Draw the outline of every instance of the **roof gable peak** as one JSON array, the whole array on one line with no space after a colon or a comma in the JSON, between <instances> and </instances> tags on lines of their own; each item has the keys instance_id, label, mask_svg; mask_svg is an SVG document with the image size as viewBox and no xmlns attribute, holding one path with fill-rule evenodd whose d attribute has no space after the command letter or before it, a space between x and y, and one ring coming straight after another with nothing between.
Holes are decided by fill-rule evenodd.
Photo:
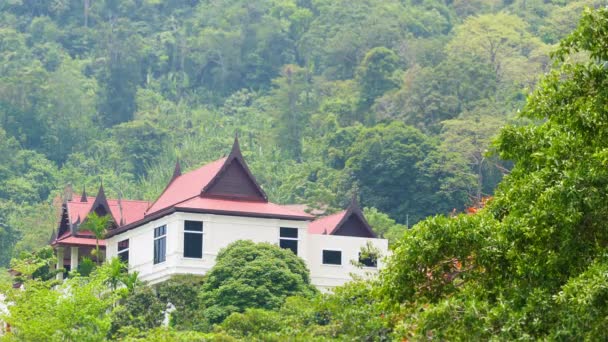
<instances>
[{"instance_id":1,"label":"roof gable peak","mask_svg":"<svg viewBox=\"0 0 608 342\"><path fill-rule=\"evenodd\" d=\"M216 197L220 197L233 199L250 200L268 202L267 196L249 169L242 155L237 135L235 137L234 142L230 153L219 170L209 182L205 185L201 191L201 196Z\"/></svg>"},{"instance_id":2,"label":"roof gable peak","mask_svg":"<svg viewBox=\"0 0 608 342\"><path fill-rule=\"evenodd\" d=\"M338 235L359 236L376 238L377 236L366 219L359 205L355 194L354 194L348 207L341 220L331 234L334 235ZM358 224L355 222L358 221Z\"/></svg>"},{"instance_id":3,"label":"roof gable peak","mask_svg":"<svg viewBox=\"0 0 608 342\"><path fill-rule=\"evenodd\" d=\"M83 186L83 190L82 195L80 201L81 202L88 202L86 191L86 186Z\"/></svg>"},{"instance_id":4,"label":"roof gable peak","mask_svg":"<svg viewBox=\"0 0 608 342\"><path fill-rule=\"evenodd\" d=\"M96 197L93 203L89 212L94 212L100 216L110 215L113 219L109 204L105 194L105 189L104 191L103 183L101 183Z\"/></svg>"}]
</instances>

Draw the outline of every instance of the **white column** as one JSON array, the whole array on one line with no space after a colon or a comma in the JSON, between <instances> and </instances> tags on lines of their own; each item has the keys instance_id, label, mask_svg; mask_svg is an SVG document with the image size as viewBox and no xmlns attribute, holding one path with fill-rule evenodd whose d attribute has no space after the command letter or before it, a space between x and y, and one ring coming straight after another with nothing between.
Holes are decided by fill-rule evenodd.
<instances>
[{"instance_id":1,"label":"white column","mask_svg":"<svg viewBox=\"0 0 608 342\"><path fill-rule=\"evenodd\" d=\"M78 266L79 248L77 247L71 247L71 271L76 271Z\"/></svg>"},{"instance_id":2,"label":"white column","mask_svg":"<svg viewBox=\"0 0 608 342\"><path fill-rule=\"evenodd\" d=\"M59 270L63 269L64 267L63 263L64 255L64 248L62 247L58 247L56 248L57 260L57 264L56 269ZM62 280L63 278L63 274L64 273L61 272L57 273L56 278L58 280Z\"/></svg>"}]
</instances>

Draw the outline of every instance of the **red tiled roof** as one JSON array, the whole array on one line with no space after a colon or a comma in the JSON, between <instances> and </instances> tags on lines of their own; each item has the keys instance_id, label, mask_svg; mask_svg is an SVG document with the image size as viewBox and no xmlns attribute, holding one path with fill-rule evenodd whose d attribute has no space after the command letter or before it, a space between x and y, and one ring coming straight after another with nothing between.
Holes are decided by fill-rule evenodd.
<instances>
[{"instance_id":1,"label":"red tiled roof","mask_svg":"<svg viewBox=\"0 0 608 342\"><path fill-rule=\"evenodd\" d=\"M284 206L269 202L249 201L233 200L213 198L209 198L197 196L175 205L176 209L189 209L219 213L234 213L257 216L286 217L284 218L294 217L304 219L313 219L313 216L302 211L290 209Z\"/></svg>"},{"instance_id":2,"label":"red tiled roof","mask_svg":"<svg viewBox=\"0 0 608 342\"><path fill-rule=\"evenodd\" d=\"M344 210L335 214L320 218L310 223L308 228L308 232L312 234L327 234L329 235L333 233L338 226L338 224L342 221L344 217L348 210Z\"/></svg>"},{"instance_id":3,"label":"red tiled roof","mask_svg":"<svg viewBox=\"0 0 608 342\"><path fill-rule=\"evenodd\" d=\"M60 239L58 239L51 244L54 245L66 245L87 246L96 246L96 240L93 238L78 237L72 236L67 236L67 237ZM101 247L105 247L105 240L100 239L99 242L99 246Z\"/></svg>"},{"instance_id":4,"label":"red tiled roof","mask_svg":"<svg viewBox=\"0 0 608 342\"><path fill-rule=\"evenodd\" d=\"M142 219L147 208L149 207L150 203L146 201L126 200L121 200L122 214L117 200L109 199L107 201L113 217L118 221L123 220L123 224L128 224ZM77 222L80 217L80 222L84 221L90 210L95 200L95 197L87 197L87 202L80 202L80 200L72 201L67 201L67 209L72 223ZM120 221L115 223L120 224Z\"/></svg>"},{"instance_id":5,"label":"red tiled roof","mask_svg":"<svg viewBox=\"0 0 608 342\"><path fill-rule=\"evenodd\" d=\"M174 205L185 200L198 196L202 190L214 177L219 171L227 158L220 159L205 165L197 169L178 176L169 183L163 192L147 211L146 215L151 214Z\"/></svg>"}]
</instances>

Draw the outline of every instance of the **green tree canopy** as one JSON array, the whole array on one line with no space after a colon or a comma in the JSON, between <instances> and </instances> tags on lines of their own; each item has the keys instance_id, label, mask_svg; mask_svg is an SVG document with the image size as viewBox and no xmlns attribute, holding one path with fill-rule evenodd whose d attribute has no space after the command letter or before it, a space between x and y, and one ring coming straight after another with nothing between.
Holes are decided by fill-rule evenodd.
<instances>
[{"instance_id":1,"label":"green tree canopy","mask_svg":"<svg viewBox=\"0 0 608 342\"><path fill-rule=\"evenodd\" d=\"M310 283L309 272L303 260L299 258L290 251L268 243L256 243L246 240L232 243L218 253L215 266L209 272L201 290L200 297L205 308L205 316L213 323L219 323L232 312L241 312L248 308L276 309L281 306L286 297L293 295L312 295L316 291Z\"/></svg>"},{"instance_id":2,"label":"green tree canopy","mask_svg":"<svg viewBox=\"0 0 608 342\"><path fill-rule=\"evenodd\" d=\"M485 209L475 215L464 215L454 219L439 217L426 220L407 233L394 252L387 269L382 272L382 290L391 305L402 304L405 309L402 336L415 339L431 336L441 339L513 339L527 337L534 339L605 339L606 280L605 276L608 234L604 223L608 210L605 199L608 191L607 150L605 138L608 134L608 113L604 104L608 99L604 85L608 83L608 72L604 66L608 56L605 46L608 42L608 10L586 10L579 26L560 46L555 55L557 67L542 80L538 88L529 98L522 116L536 121L526 125L511 125L502 130L495 144L500 156L515 163L513 170L501 183L494 198ZM581 53L589 57L584 60L574 54Z\"/></svg>"}]
</instances>

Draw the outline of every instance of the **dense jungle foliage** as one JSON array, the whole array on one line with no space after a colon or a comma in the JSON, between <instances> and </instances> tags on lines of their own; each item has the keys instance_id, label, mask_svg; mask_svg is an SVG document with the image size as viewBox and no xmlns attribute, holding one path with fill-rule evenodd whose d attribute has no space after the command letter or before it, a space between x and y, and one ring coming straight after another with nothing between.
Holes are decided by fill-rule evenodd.
<instances>
[{"instance_id":1,"label":"dense jungle foliage","mask_svg":"<svg viewBox=\"0 0 608 342\"><path fill-rule=\"evenodd\" d=\"M246 159L273 202L302 204L334 210L344 207L354 191L360 194L361 203L380 219L411 225L430 215L460 211L489 195L512 164L486 154L492 136L523 107L526 94L537 86L539 76L548 70L551 47L575 27L584 5L597 5L600 1L529 0L455 1L428 0L351 1L299 0L212 1L192 0L51 0L9 0L0 2L0 266L7 266L11 257L44 245L56 221L57 198L68 183L78 192L85 187L94 194L102 178L110 197L155 200L169 179L177 158L187 170L221 157L229 151L233 137L238 131Z\"/></svg>"},{"instance_id":2,"label":"dense jungle foliage","mask_svg":"<svg viewBox=\"0 0 608 342\"><path fill-rule=\"evenodd\" d=\"M0 78L0 159L0 266L19 254L12 267L23 271L26 291L9 291L14 304L9 318L21 330L7 339L36 339L43 330L58 340L121 338L127 340L370 340L607 340L608 299L607 158L608 9L598 9L600 1L497 0L493 1L286 1L49 1L10 0L0 5ZM47 251L23 254L44 244L56 222L56 199L65 184L94 189L100 177L115 196L152 199L163 189L177 157L190 168L211 160L228 149L236 130L240 135L246 159L273 201L284 203L303 202L315 207L341 208L351 193L357 191L373 226L392 240L392 254L377 280L352 282L330 294L319 294L309 287L307 273L271 246L253 247L241 241L221 253L227 258L260 250L252 262L269 265L297 280L262 302L255 300L266 286L264 279L243 279L247 272L218 263L223 279L177 278L152 291L124 273L117 261L98 268L86 277L75 276L53 291ZM251 300L220 295L222 287L238 289L245 281L253 290ZM444 216L490 196L494 198L474 215ZM157 311L170 303L174 308L164 329ZM40 331L20 323L35 319L40 322ZM402 226L418 222L411 230Z\"/></svg>"}]
</instances>

